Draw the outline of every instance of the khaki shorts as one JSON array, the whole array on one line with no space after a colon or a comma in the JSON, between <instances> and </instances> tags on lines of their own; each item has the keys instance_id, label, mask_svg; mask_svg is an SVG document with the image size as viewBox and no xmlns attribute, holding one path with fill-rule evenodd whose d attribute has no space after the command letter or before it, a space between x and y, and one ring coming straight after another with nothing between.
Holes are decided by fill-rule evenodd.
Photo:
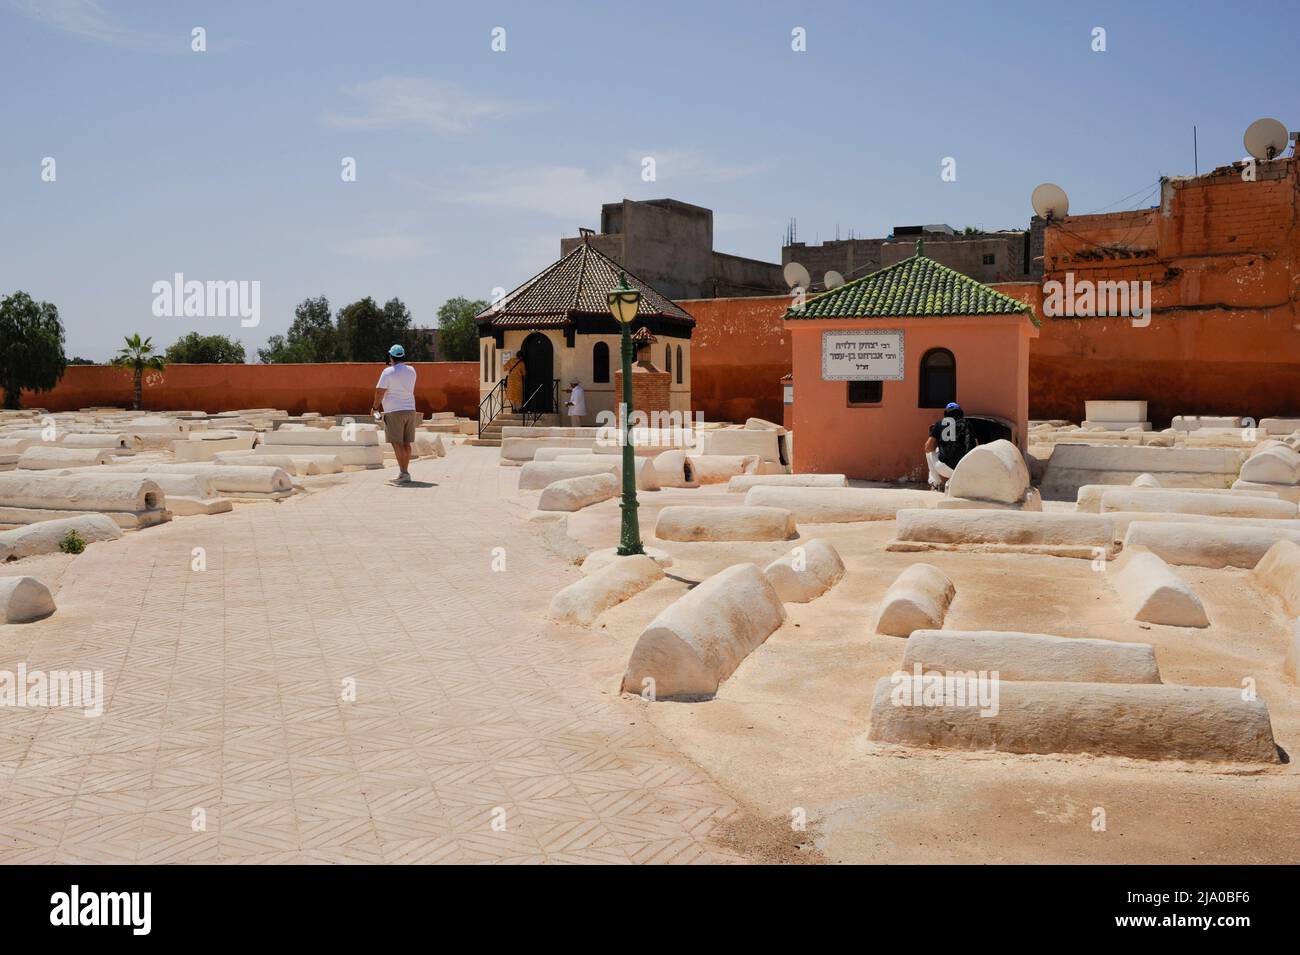
<instances>
[{"instance_id":1,"label":"khaki shorts","mask_svg":"<svg viewBox=\"0 0 1300 955\"><path fill-rule=\"evenodd\" d=\"M414 443L417 427L422 419L421 413L416 410L388 412L383 414L385 436L388 444L409 445Z\"/></svg>"}]
</instances>

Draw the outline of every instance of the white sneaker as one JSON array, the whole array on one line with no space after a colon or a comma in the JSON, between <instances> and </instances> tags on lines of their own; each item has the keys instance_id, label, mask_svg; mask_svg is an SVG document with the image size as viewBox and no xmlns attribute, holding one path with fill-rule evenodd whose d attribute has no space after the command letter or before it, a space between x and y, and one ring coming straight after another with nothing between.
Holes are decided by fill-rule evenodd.
<instances>
[{"instance_id":1,"label":"white sneaker","mask_svg":"<svg viewBox=\"0 0 1300 955\"><path fill-rule=\"evenodd\" d=\"M411 478L408 472L399 472L398 476L390 482L394 484L403 484L410 483Z\"/></svg>"}]
</instances>

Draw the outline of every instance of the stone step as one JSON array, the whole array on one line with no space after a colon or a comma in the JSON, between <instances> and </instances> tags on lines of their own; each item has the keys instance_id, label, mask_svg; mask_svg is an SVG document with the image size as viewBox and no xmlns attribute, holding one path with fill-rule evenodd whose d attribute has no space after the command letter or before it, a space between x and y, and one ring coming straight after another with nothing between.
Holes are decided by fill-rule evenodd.
<instances>
[{"instance_id":1,"label":"stone step","mask_svg":"<svg viewBox=\"0 0 1300 955\"><path fill-rule=\"evenodd\" d=\"M508 427L524 427L524 418L522 414L504 413L499 414L487 425L483 428L481 436L473 441L492 446L500 446L503 428ZM552 413L542 415L534 424L539 427L548 427L557 426L560 422L560 416Z\"/></svg>"},{"instance_id":2,"label":"stone step","mask_svg":"<svg viewBox=\"0 0 1300 955\"><path fill-rule=\"evenodd\" d=\"M464 442L466 445L480 447L486 446L495 447L501 447L501 442L500 438L495 438L485 437L483 438L469 438Z\"/></svg>"}]
</instances>

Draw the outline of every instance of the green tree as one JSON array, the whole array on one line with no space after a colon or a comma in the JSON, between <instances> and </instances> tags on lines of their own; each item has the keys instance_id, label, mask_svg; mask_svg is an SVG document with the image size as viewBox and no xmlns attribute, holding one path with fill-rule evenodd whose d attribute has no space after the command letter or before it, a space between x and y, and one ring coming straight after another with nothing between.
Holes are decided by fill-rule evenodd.
<instances>
[{"instance_id":1,"label":"green tree","mask_svg":"<svg viewBox=\"0 0 1300 955\"><path fill-rule=\"evenodd\" d=\"M34 301L27 293L18 291L0 300L0 386L3 390L3 404L6 409L21 408L21 389L45 391L53 388L61 378L67 363L63 348L65 337L57 308L51 303Z\"/></svg>"},{"instance_id":2,"label":"green tree","mask_svg":"<svg viewBox=\"0 0 1300 955\"><path fill-rule=\"evenodd\" d=\"M388 346L380 344L385 337L381 332L383 313L371 296L339 308L337 324L341 356L346 361L366 361L381 360Z\"/></svg>"},{"instance_id":3,"label":"green tree","mask_svg":"<svg viewBox=\"0 0 1300 955\"><path fill-rule=\"evenodd\" d=\"M324 295L305 299L295 308L295 317L286 335L275 335L268 338L266 347L258 350L259 360L265 363L308 363L337 361L341 359L338 331L332 320L329 300Z\"/></svg>"},{"instance_id":4,"label":"green tree","mask_svg":"<svg viewBox=\"0 0 1300 955\"><path fill-rule=\"evenodd\" d=\"M390 299L381 309L371 296L340 308L337 325L342 360L361 362L384 361L392 344L411 344L413 353L409 357L413 360L420 360L429 353L426 337L421 336L417 339L411 326L411 316L408 308L397 298Z\"/></svg>"},{"instance_id":5,"label":"green tree","mask_svg":"<svg viewBox=\"0 0 1300 955\"><path fill-rule=\"evenodd\" d=\"M67 365L93 365L97 363L90 359L83 358L79 356L75 356L67 360Z\"/></svg>"},{"instance_id":6,"label":"green tree","mask_svg":"<svg viewBox=\"0 0 1300 955\"><path fill-rule=\"evenodd\" d=\"M133 376L134 391L133 410L140 410L142 401L142 391L143 375L146 370L164 371L167 359L155 353L151 338L142 339L138 333L125 339L125 345L112 360L113 365L130 370Z\"/></svg>"},{"instance_id":7,"label":"green tree","mask_svg":"<svg viewBox=\"0 0 1300 955\"><path fill-rule=\"evenodd\" d=\"M398 299L393 297L383 307L383 325L392 336L392 340L384 348L385 356L391 344L401 344L405 351L406 361L434 361L431 330L424 328L417 328L412 326L413 318L407 306Z\"/></svg>"},{"instance_id":8,"label":"green tree","mask_svg":"<svg viewBox=\"0 0 1300 955\"><path fill-rule=\"evenodd\" d=\"M279 363L290 363L297 360L292 354L292 348L286 340L285 335L273 335L268 337L266 346L257 349L258 361L264 364Z\"/></svg>"},{"instance_id":9,"label":"green tree","mask_svg":"<svg viewBox=\"0 0 1300 955\"><path fill-rule=\"evenodd\" d=\"M411 361L432 361L436 359L434 344L435 331L427 328L410 328L404 335L402 342L406 352L406 360Z\"/></svg>"},{"instance_id":10,"label":"green tree","mask_svg":"<svg viewBox=\"0 0 1300 955\"><path fill-rule=\"evenodd\" d=\"M438 310L440 359L446 361L477 361L479 356L478 329L475 316L488 306L484 300L470 300L462 296L457 296L445 302Z\"/></svg>"},{"instance_id":11,"label":"green tree","mask_svg":"<svg viewBox=\"0 0 1300 955\"><path fill-rule=\"evenodd\" d=\"M244 363L246 358L245 349L242 343L226 336L218 335L203 335L198 332L190 332L168 347L163 356L168 363L194 363L198 364L221 363Z\"/></svg>"}]
</instances>

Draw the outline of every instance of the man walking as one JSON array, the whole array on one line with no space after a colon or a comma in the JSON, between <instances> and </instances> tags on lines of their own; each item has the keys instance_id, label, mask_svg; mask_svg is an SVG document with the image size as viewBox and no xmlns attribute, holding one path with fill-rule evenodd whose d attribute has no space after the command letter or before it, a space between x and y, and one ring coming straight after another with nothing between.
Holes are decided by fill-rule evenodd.
<instances>
[{"instance_id":1,"label":"man walking","mask_svg":"<svg viewBox=\"0 0 1300 955\"><path fill-rule=\"evenodd\" d=\"M579 381L577 378L571 380L570 388L565 390L569 397L566 404L570 427L581 427L586 413L585 394Z\"/></svg>"},{"instance_id":2,"label":"man walking","mask_svg":"<svg viewBox=\"0 0 1300 955\"><path fill-rule=\"evenodd\" d=\"M417 426L422 418L415 405L414 392L417 376L416 370L404 362L405 354L403 346L396 344L389 349L388 364L379 377L372 404L372 412L378 412L382 408L386 440L392 445L399 469L394 485L410 483L409 465Z\"/></svg>"},{"instance_id":3,"label":"man walking","mask_svg":"<svg viewBox=\"0 0 1300 955\"><path fill-rule=\"evenodd\" d=\"M928 483L932 490L943 490L960 460L979 443L969 424L964 418L964 412L956 402L949 402L945 408L945 416L930 426L924 449L929 471Z\"/></svg>"}]
</instances>

